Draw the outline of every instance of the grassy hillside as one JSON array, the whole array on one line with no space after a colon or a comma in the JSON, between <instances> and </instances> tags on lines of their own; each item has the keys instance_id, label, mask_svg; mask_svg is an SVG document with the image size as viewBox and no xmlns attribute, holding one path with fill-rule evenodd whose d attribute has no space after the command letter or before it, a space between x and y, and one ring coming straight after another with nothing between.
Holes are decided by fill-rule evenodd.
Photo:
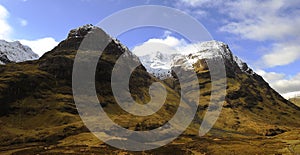
<instances>
[{"instance_id":1,"label":"grassy hillside","mask_svg":"<svg viewBox=\"0 0 300 155\"><path fill-rule=\"evenodd\" d=\"M72 95L72 70L75 54L84 36L74 37L69 36L66 40L62 41L57 47L43 56L40 60L0 66L0 146L0 154L123 154L142 154L139 152L129 152L110 147L99 140L85 127L78 114ZM258 75L250 76L245 73L235 72L227 66L228 75L226 100L222 112L213 129L203 137L198 137L198 129L209 104L211 84L209 71L204 69L197 70L201 94L199 106L197 113L192 123L186 131L172 143L160 148L144 152L144 154L252 154L287 154L299 151L300 136L300 109L283 98L276 92ZM133 73L130 80L130 90L133 98L141 104L147 103L150 98L148 90L151 83L160 81L165 85L168 93L166 101L162 108L155 114L145 117L138 117L128 113L118 106L113 96L111 88L111 73L116 61L124 51L116 42L112 41L108 46L99 60L96 72L96 86L98 99L102 102L102 106L112 120L125 128L132 130L149 130L160 127L173 117L177 109L180 98L180 87L176 78L172 78L161 81L148 73L143 66L139 66ZM194 95L192 90L188 95Z\"/></svg>"},{"instance_id":2,"label":"grassy hillside","mask_svg":"<svg viewBox=\"0 0 300 155\"><path fill-rule=\"evenodd\" d=\"M288 100L293 103L299 107L300 107L300 98L292 98Z\"/></svg>"}]
</instances>

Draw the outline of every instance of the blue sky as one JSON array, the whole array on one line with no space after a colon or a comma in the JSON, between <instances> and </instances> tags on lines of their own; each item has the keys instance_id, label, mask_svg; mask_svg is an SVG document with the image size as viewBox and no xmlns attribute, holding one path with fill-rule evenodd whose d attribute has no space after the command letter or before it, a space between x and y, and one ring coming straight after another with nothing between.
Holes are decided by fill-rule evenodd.
<instances>
[{"instance_id":1,"label":"blue sky","mask_svg":"<svg viewBox=\"0 0 300 155\"><path fill-rule=\"evenodd\" d=\"M30 46L36 52L41 55L44 52L49 50L59 42L65 39L69 30L89 23L96 24L106 17L120 10L135 6L148 4L169 6L178 9L187 13L195 18L204 25L207 30L211 33L214 39L227 43L235 54L245 61L268 81L270 85L282 94L300 91L300 29L300 1L294 0L240 0L235 1L229 0L153 0L41 0L0 0L0 39L11 40L21 40L22 43ZM170 33L166 36L166 30L154 28L144 28L131 31L118 37L123 43L131 48L142 43L154 38L164 40L168 37L173 37L180 40L180 36L175 33Z\"/></svg>"}]
</instances>

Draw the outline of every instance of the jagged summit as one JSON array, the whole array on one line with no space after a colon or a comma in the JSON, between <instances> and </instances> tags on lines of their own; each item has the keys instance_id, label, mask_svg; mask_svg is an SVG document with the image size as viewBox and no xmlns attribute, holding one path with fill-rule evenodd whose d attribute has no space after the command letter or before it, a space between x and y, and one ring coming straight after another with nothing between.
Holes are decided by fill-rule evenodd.
<instances>
[{"instance_id":1,"label":"jagged summit","mask_svg":"<svg viewBox=\"0 0 300 155\"><path fill-rule=\"evenodd\" d=\"M230 49L228 45L222 42L213 40L213 41L202 42L194 45L188 50L178 51L182 53L171 54L160 52L153 52L150 54L140 57L141 61L148 71L156 76L161 78L165 78L171 76L171 68L175 66L180 66L187 69L194 69L194 64L201 60L213 59L215 60L223 58L227 69L233 69L234 72L244 72L251 75L254 74L253 70L244 62L236 56L234 56ZM207 65L203 64L204 68L207 68ZM202 63L206 63L203 60Z\"/></svg>"},{"instance_id":2,"label":"jagged summit","mask_svg":"<svg viewBox=\"0 0 300 155\"><path fill-rule=\"evenodd\" d=\"M94 26L91 24L87 24L82 26L81 26L77 28L70 30L70 31L67 38L69 39L72 38L82 38L89 32L93 29L99 28L95 26Z\"/></svg>"},{"instance_id":3,"label":"jagged summit","mask_svg":"<svg viewBox=\"0 0 300 155\"><path fill-rule=\"evenodd\" d=\"M70 30L70 31L68 35L67 39L78 38L84 38L86 35L87 34L92 32L92 30L96 30L97 29L101 30L102 29L98 27L91 24L87 24L82 26L81 26L77 28ZM129 49L125 46L117 39L113 37L109 36L109 34L106 35L110 38L108 38L110 41L111 42L113 41L116 45L117 43L118 48L121 48L126 51L129 51Z\"/></svg>"},{"instance_id":4,"label":"jagged summit","mask_svg":"<svg viewBox=\"0 0 300 155\"><path fill-rule=\"evenodd\" d=\"M70 30L66 39L59 44L56 48L69 48L70 46L75 48L75 50L77 50L82 41L86 36L89 33L93 33L98 30L100 30L104 32L105 33L102 29L98 27L91 24L87 24L71 30ZM132 54L126 46L122 44L119 40L113 37L108 34L106 34L106 35L108 42L115 44L120 50L121 48L124 53L125 51L125 55L132 55Z\"/></svg>"},{"instance_id":5,"label":"jagged summit","mask_svg":"<svg viewBox=\"0 0 300 155\"><path fill-rule=\"evenodd\" d=\"M186 52L180 56L177 56L174 61L174 65L181 65L188 66L186 67L192 69L193 65L200 60L205 60L210 59L217 60L221 58L223 58L225 64L224 64L226 69L229 70L231 69L234 73L244 72L251 75L254 74L254 73L251 68L247 67L249 66L239 58L233 54L228 45L222 42L213 40L214 41L203 42L196 45L195 46L196 51ZM183 62L183 64L177 63L179 62Z\"/></svg>"},{"instance_id":6,"label":"jagged summit","mask_svg":"<svg viewBox=\"0 0 300 155\"><path fill-rule=\"evenodd\" d=\"M30 47L23 45L18 41L10 42L8 42L4 40L0 40L0 64L6 64L12 62L22 62L27 60L31 60L38 59L39 57L37 54L32 51Z\"/></svg>"},{"instance_id":7,"label":"jagged summit","mask_svg":"<svg viewBox=\"0 0 300 155\"><path fill-rule=\"evenodd\" d=\"M145 67L149 73L151 73L155 76L161 78L169 77L171 76L171 72L172 64L174 57L178 55L179 54L168 54L158 51L152 53L151 54L139 57L142 63Z\"/></svg>"}]
</instances>

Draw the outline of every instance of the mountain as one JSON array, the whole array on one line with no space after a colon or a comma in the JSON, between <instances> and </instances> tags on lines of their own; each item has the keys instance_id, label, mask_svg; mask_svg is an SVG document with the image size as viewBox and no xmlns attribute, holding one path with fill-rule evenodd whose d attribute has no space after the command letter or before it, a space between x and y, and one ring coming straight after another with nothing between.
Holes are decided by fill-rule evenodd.
<instances>
[{"instance_id":1,"label":"mountain","mask_svg":"<svg viewBox=\"0 0 300 155\"><path fill-rule=\"evenodd\" d=\"M146 131L158 128L164 125L175 115L182 95L183 99L185 114L191 113L189 106L190 101L185 97L197 95L198 91L188 83L180 85L179 79L173 73L168 77L161 80L148 73L145 66L139 65L131 74L129 84L130 95L137 102L143 105L149 102L152 95L157 96L164 93L162 89L153 94L149 93L149 88L152 83L159 82L164 86L167 91L166 102L157 112L148 116L136 116L125 111L119 106L111 85L116 83L111 78L115 70L120 76L115 77L121 81L126 78L121 74L132 71L129 64L136 64L141 63L139 58L132 53L116 39L112 38L101 29L91 25L86 25L70 31L66 39L59 43L54 49L42 56L39 60L16 63L0 66L0 154L117 154L141 154L141 152L131 152L114 148L97 139L87 128L78 114L77 108L74 102L72 87L72 74L75 55L79 53L89 56L97 53L92 52L99 47L92 44L90 48L78 50L85 37L90 34L101 33L100 42L108 43L97 63L95 78L97 97L106 113L114 122L127 129L134 131ZM205 52L212 55L208 50L196 52L189 55L180 55L171 59L175 59L173 67L184 67L188 72L190 68L182 61L183 56L193 63L197 76L200 89L200 100L196 115L187 129L173 142L160 148L142 152L146 154L227 154L283 154L295 153L299 146L300 108L283 98L266 83L263 78L253 72L245 63L241 63L235 58L227 45L213 41L211 45L218 44L219 51L214 49L224 60L227 84L225 101L219 118L209 133L202 137L198 137L199 128L207 111L214 111L213 107L208 110L211 94L211 76L205 60L201 53ZM166 65L165 61L170 59L156 53L157 62L161 61L162 65ZM115 132L113 128L97 130L103 135ZM78 60L82 63L91 63L91 57L85 57ZM213 57L212 61L218 61L221 59ZM181 89L190 88L181 94ZM116 61L122 58L127 61ZM118 92L122 95L126 90ZM167 130L166 134L173 132ZM90 101L87 96L86 102ZM111 138L113 140L123 140Z\"/></svg>"},{"instance_id":2,"label":"mountain","mask_svg":"<svg viewBox=\"0 0 300 155\"><path fill-rule=\"evenodd\" d=\"M290 98L289 101L300 107L300 97L293 97L295 98Z\"/></svg>"},{"instance_id":3,"label":"mountain","mask_svg":"<svg viewBox=\"0 0 300 155\"><path fill-rule=\"evenodd\" d=\"M158 51L145 55L140 57L141 62L145 67L149 73L151 73L157 77L164 79L171 76L172 67L177 66L185 66L185 68L193 68L192 64L195 64L200 58L201 60L214 59L222 55L224 60L230 60L231 67L237 64L241 71L245 72L249 74L254 74L253 70L244 62L236 56L233 55L227 44L221 42L215 41L208 41L206 42L202 42L193 46L197 47L192 51L184 52L180 52L176 54L170 54Z\"/></svg>"},{"instance_id":4,"label":"mountain","mask_svg":"<svg viewBox=\"0 0 300 155\"><path fill-rule=\"evenodd\" d=\"M94 138L79 117L72 95L72 72L75 55L83 39L88 33L97 32L102 32L102 30L91 25L86 25L70 31L67 38L51 51L45 54L38 60L12 64L5 66L0 66L0 98L1 102L0 119L1 128L0 143L2 151L14 150L15 146L20 145L25 148L33 143L37 143L32 151L45 151L43 146L50 146L64 139L73 143L67 139L73 136L78 137L86 135L92 139ZM99 60L96 71L96 86L98 98L112 120L126 128L133 130L145 130L155 128L162 125L173 116L176 106L180 99L177 93L166 85L165 86L168 92L166 100L167 104L163 105L159 111L151 117L138 117L124 111L116 102L111 87L111 79L112 71L115 66L116 60L120 57L124 57L129 61L124 64L120 64L122 71L130 70L127 66L128 62L139 62L139 59L117 40L112 38L105 34L102 39L109 43L103 52ZM129 85L131 95L138 103L143 104L148 102L150 98L149 91L149 86L154 82L160 81L149 74L142 65L139 65L132 74ZM106 145L107 151L114 150ZM91 62L88 60L81 60L84 62ZM111 132L111 129L102 132ZM23 153L26 154L32 154L32 152ZM89 140L82 143L87 144ZM99 145L103 143L96 141ZM117 78L123 78L122 76Z\"/></svg>"},{"instance_id":5,"label":"mountain","mask_svg":"<svg viewBox=\"0 0 300 155\"><path fill-rule=\"evenodd\" d=\"M12 62L21 62L29 60L34 60L39 58L39 56L31 50L32 49L27 46L23 45L18 41L10 42L8 42L4 40L0 40L0 64L6 64Z\"/></svg>"},{"instance_id":6,"label":"mountain","mask_svg":"<svg viewBox=\"0 0 300 155\"><path fill-rule=\"evenodd\" d=\"M148 72L153 74L155 76L161 78L166 78L171 76L172 60L173 62L174 57L178 55L179 54L171 54L163 53L159 51L157 51L147 55L141 56L139 58L141 62Z\"/></svg>"}]
</instances>

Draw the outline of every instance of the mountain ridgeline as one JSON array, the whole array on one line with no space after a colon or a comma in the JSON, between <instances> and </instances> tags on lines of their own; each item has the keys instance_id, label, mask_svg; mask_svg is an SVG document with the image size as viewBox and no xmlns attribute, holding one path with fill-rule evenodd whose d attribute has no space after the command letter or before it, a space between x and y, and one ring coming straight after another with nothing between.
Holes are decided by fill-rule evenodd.
<instances>
[{"instance_id":1,"label":"mountain ridgeline","mask_svg":"<svg viewBox=\"0 0 300 155\"><path fill-rule=\"evenodd\" d=\"M21 62L31 60L35 60L39 58L39 56L31 50L32 49L27 46L23 45L18 41L10 42L8 42L4 40L0 40L0 64L5 64L15 62Z\"/></svg>"},{"instance_id":2,"label":"mountain ridgeline","mask_svg":"<svg viewBox=\"0 0 300 155\"><path fill-rule=\"evenodd\" d=\"M200 89L200 100L196 115L191 124L181 136L172 143L160 148L144 152L148 154L164 154L168 153L189 154L199 153L208 154L229 154L233 151L245 154L272 154L288 152L289 143L280 139L287 138L291 139L299 133L300 121L300 108L283 98L266 83L263 78L255 73L243 62L234 56L226 44L214 41L202 43L203 50L184 55L179 55L172 57L172 66L181 66L191 70L185 61L193 62L192 66L197 75ZM61 154L84 154L88 153L103 154L116 154L125 152L109 146L94 137L85 126L79 116L74 102L72 88L72 73L75 56L85 36L96 31L103 31L99 28L91 25L86 25L70 31L67 38L60 43L52 50L42 56L39 60L0 65L0 132L0 152L20 154L51 154L59 152ZM160 82L165 86L167 93L165 104L155 114L148 116L135 116L123 110L117 103L112 91L111 84L112 72L118 59L122 56L126 56L130 61L141 61L117 40L106 35L103 39L107 41L108 45L104 50L98 61L95 78L97 97L108 116L116 123L127 129L137 131L147 131L161 127L175 115L181 97L180 90L182 86L174 73L167 69L171 74L162 78L158 78L147 71L151 65L141 65L136 68L131 75L129 85L131 95L135 101L142 105L150 101L149 86L155 82ZM206 60L215 58L206 55L214 55L210 49L215 49L224 60L226 72L226 96L220 116L210 132L203 137L197 137L199 128L210 102L211 90L211 81L209 68L207 67ZM122 71L131 69L126 64L121 64ZM103 129L103 135L112 131ZM126 152L131 154L138 154L137 152ZM249 145L250 140L254 145Z\"/></svg>"}]
</instances>

